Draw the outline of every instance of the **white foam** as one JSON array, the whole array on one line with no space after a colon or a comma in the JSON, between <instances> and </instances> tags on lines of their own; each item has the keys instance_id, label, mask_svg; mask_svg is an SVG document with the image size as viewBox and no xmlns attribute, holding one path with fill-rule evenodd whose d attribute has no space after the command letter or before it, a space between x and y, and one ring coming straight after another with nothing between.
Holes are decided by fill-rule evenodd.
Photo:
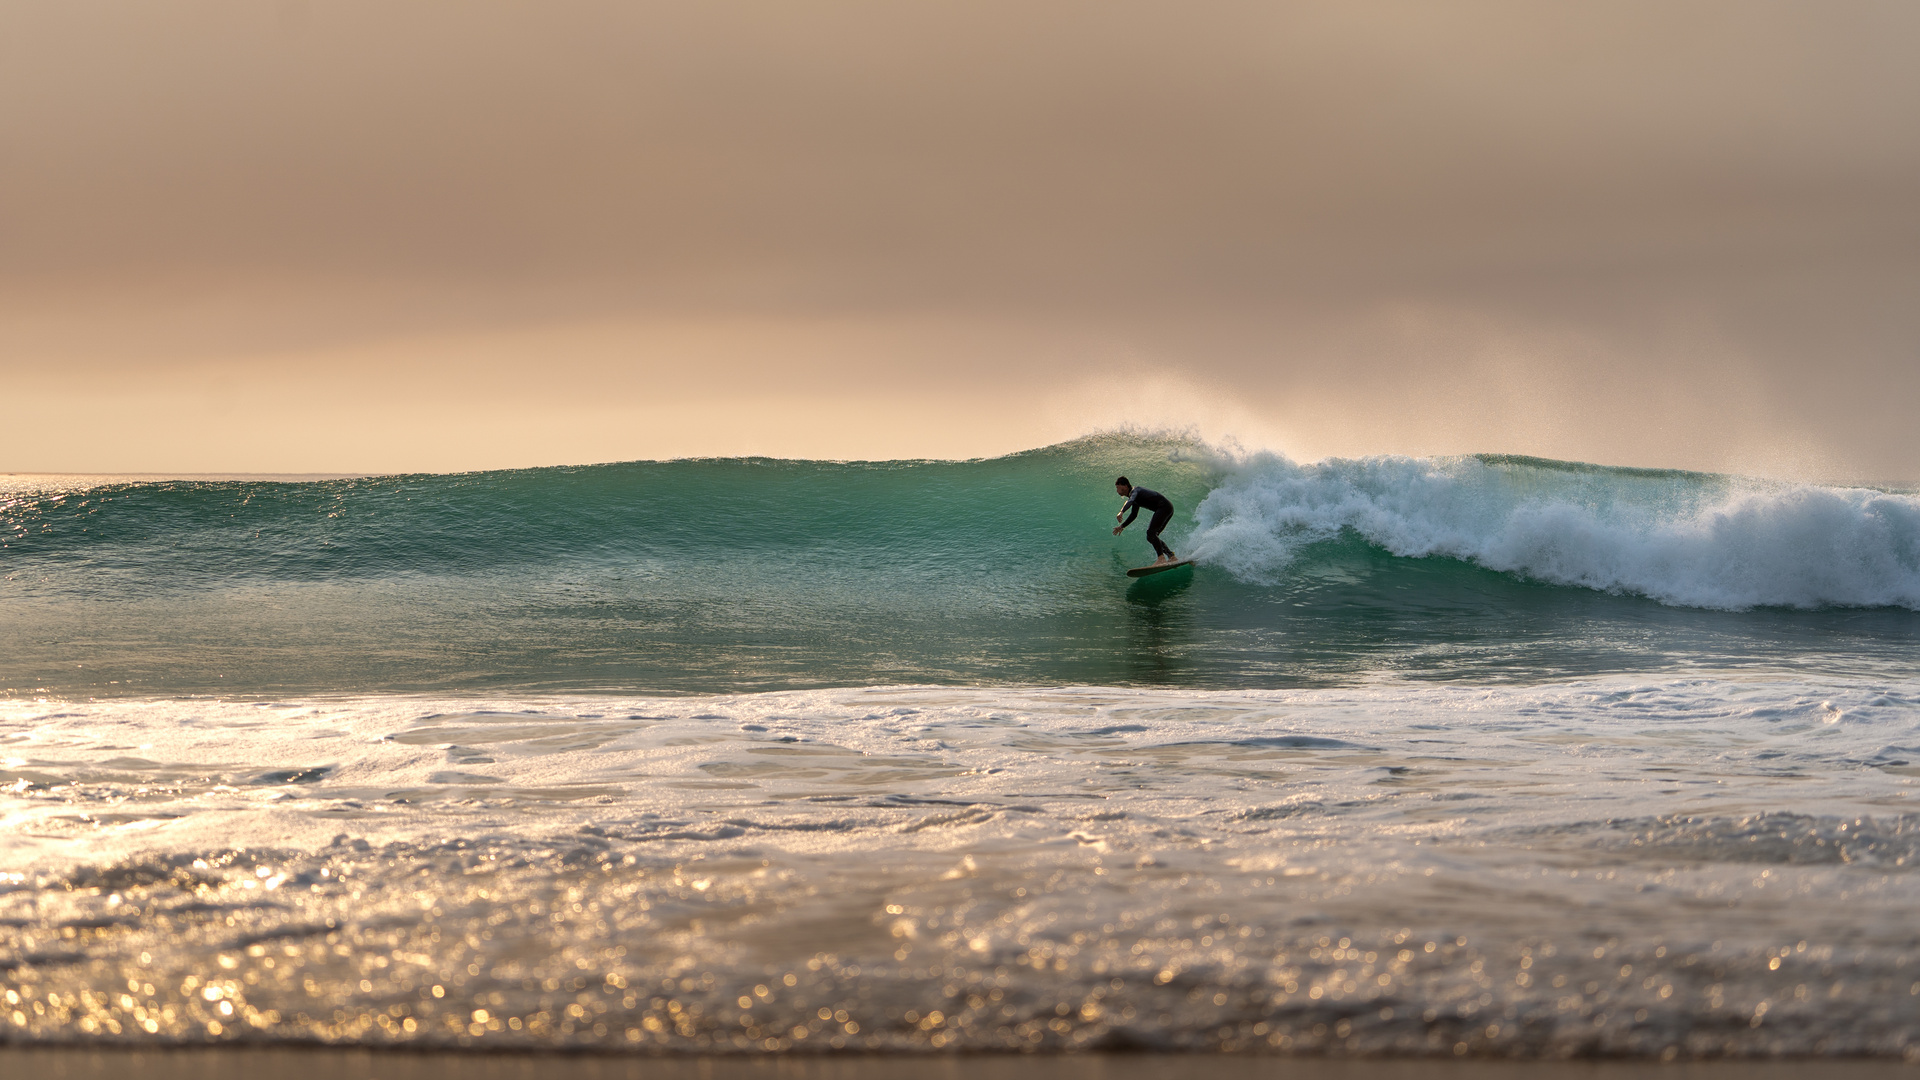
<instances>
[{"instance_id":1,"label":"white foam","mask_svg":"<svg viewBox=\"0 0 1920 1080\"><path fill-rule=\"evenodd\" d=\"M1913 869L1920 863L1920 815L1913 814L1920 683L1609 679L1531 687L1365 686L1302 692L898 687L663 699L366 697L265 704L200 700L0 704L1 992L48 1008L0 1012L0 1039L236 1040L677 1050L993 1050L1108 1046L1493 1054L1900 1054L1911 1038Z\"/></svg>"},{"instance_id":2,"label":"white foam","mask_svg":"<svg viewBox=\"0 0 1920 1080\"><path fill-rule=\"evenodd\" d=\"M1347 530L1399 557L1451 557L1550 583L1637 594L1675 605L1735 610L1759 606L1893 606L1920 609L1920 497L1875 490L1618 470L1577 470L1468 458L1418 459L1399 457L1336 459L1303 465L1268 452L1230 462L1223 480L1196 509L1197 529L1189 543L1199 559L1250 581L1272 581L1310 544L1335 539Z\"/></svg>"},{"instance_id":3,"label":"white foam","mask_svg":"<svg viewBox=\"0 0 1920 1080\"><path fill-rule=\"evenodd\" d=\"M1508 828L1701 809L1700 792L1651 797L1647 782L1677 767L1714 780L1713 805L1866 814L1912 785L1902 772L1883 773L1879 759L1920 744L1920 684L1614 678L1531 687L1443 687L1389 683L1340 689L1260 690L897 688L801 691L678 699L369 697L272 704L185 700L0 705L0 816L15 867L50 866L164 850L325 845L346 811L368 837L386 842L429 843L460 822L460 835L535 838L581 823L811 825L788 843L824 855L892 836L884 846L920 845L892 834L932 805L1025 806L1005 823L1071 832L1091 803L1125 811L1126 823L1105 826L1116 844L1148 846L1171 821L1204 833L1246 811L1298 799L1317 800L1316 832L1362 836L1408 801L1482 786L1498 796L1446 813L1458 829ZM1424 781L1396 780L1393 800L1381 800L1383 769L1416 765ZM1772 777L1768 761L1792 766L1790 786ZM1209 842L1234 844L1231 828Z\"/></svg>"}]
</instances>

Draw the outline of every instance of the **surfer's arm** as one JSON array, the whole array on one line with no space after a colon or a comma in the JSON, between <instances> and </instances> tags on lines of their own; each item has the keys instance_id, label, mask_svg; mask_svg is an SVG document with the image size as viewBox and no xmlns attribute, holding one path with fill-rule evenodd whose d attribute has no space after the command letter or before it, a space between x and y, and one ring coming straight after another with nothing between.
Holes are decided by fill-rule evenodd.
<instances>
[{"instance_id":1,"label":"surfer's arm","mask_svg":"<svg viewBox=\"0 0 1920 1080\"><path fill-rule=\"evenodd\" d=\"M1123 529L1133 523L1139 512L1139 505L1131 498L1121 511L1126 514L1125 520L1121 522L1119 528ZM1120 518L1121 514L1116 514L1116 519Z\"/></svg>"}]
</instances>

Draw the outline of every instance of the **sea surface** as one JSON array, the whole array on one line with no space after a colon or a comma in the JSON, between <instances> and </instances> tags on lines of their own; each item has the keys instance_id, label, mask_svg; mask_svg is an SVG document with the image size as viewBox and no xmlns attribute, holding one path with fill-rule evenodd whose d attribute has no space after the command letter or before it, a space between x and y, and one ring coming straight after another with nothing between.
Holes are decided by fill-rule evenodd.
<instances>
[{"instance_id":1,"label":"sea surface","mask_svg":"<svg viewBox=\"0 0 1920 1080\"><path fill-rule=\"evenodd\" d=\"M1104 435L992 460L837 463L738 458L308 481L0 478L0 1042L152 1044L271 1041L690 1052L1144 1049L1558 1057L1920 1056L1920 495L1500 456L1295 461L1177 438ZM1198 566L1132 581L1121 571L1150 559L1141 524L1112 537L1118 473L1175 501L1171 543Z\"/></svg>"}]
</instances>

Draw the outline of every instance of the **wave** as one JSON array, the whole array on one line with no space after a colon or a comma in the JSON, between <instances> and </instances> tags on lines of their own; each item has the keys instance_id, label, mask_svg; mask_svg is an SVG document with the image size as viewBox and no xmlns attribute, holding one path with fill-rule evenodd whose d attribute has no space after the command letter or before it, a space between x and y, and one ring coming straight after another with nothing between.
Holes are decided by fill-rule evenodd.
<instances>
[{"instance_id":1,"label":"wave","mask_svg":"<svg viewBox=\"0 0 1920 1080\"><path fill-rule=\"evenodd\" d=\"M1382 677L1475 681L1551 679L1702 664L1909 672L1920 628L1920 508L1909 494L1495 457L1335 460L1302 465L1273 454L1237 454L1189 439L1107 435L989 460L821 462L746 459L649 462L472 474L304 481L179 481L19 491L0 504L0 692L84 695L424 691L491 688L701 693L872 684L1310 686ZM1169 495L1177 510L1169 541L1199 569L1130 582L1122 571L1151 557L1139 527L1111 536L1119 473Z\"/></svg>"},{"instance_id":2,"label":"wave","mask_svg":"<svg viewBox=\"0 0 1920 1080\"><path fill-rule=\"evenodd\" d=\"M1920 608L1920 497L1910 493L1786 483L1694 472L1617 468L1503 455L1427 458L1384 456L1300 464L1273 452L1241 453L1178 437L1107 434L999 458L970 461L813 462L766 459L713 459L297 482L247 480L128 483L18 494L0 502L0 555L24 585L66 569L82 587L215 587L242 580L305 581L429 574L493 574L566 565L617 564L658 569L727 563L831 575L851 568L920 590L972 592L981 571L1017 571L1037 590L1081 589L1104 544L1114 475L1126 471L1172 496L1180 510L1169 536L1198 561L1252 587L1274 585L1355 542L1397 559L1453 560L1538 582L1651 598L1669 605L1708 609L1870 607ZM1147 550L1132 532L1112 546L1122 559Z\"/></svg>"},{"instance_id":3,"label":"wave","mask_svg":"<svg viewBox=\"0 0 1920 1080\"><path fill-rule=\"evenodd\" d=\"M1871 489L1826 487L1677 471L1612 468L1499 455L1440 458L1373 457L1300 464L1268 452L1227 462L1224 474L1197 509L1192 545L1196 557L1250 582L1271 582L1318 546L1350 534L1397 557L1454 559L1552 584L1645 596L1671 605L1729 610L1763 607L1920 607L1920 497Z\"/></svg>"}]
</instances>

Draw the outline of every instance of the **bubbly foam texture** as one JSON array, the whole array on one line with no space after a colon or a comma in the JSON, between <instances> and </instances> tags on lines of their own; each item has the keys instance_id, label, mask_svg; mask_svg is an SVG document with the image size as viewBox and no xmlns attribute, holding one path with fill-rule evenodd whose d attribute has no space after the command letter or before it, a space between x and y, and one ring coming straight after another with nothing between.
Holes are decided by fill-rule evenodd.
<instances>
[{"instance_id":1,"label":"bubbly foam texture","mask_svg":"<svg viewBox=\"0 0 1920 1080\"><path fill-rule=\"evenodd\" d=\"M1911 932L1913 873L1920 861L1920 683L1615 679L1531 687L1372 686L1310 691L887 688L660 699L378 697L277 702L149 701L0 705L0 816L12 858L0 885L0 1034L10 1040L313 1040L365 1044L636 1048L673 1051L936 1050L1125 1047L1560 1056L1905 1053L1920 1018L1920 951Z\"/></svg>"},{"instance_id":2,"label":"bubbly foam texture","mask_svg":"<svg viewBox=\"0 0 1920 1080\"><path fill-rule=\"evenodd\" d=\"M1920 499L1913 495L1666 472L1594 468L1507 458L1367 458L1303 465L1265 452L1228 463L1224 478L1197 508L1192 551L1250 582L1273 581L1309 547L1351 533L1400 557L1451 557L1550 583L1641 595L1674 605L1733 610L1757 607L1893 606L1920 610Z\"/></svg>"}]
</instances>

